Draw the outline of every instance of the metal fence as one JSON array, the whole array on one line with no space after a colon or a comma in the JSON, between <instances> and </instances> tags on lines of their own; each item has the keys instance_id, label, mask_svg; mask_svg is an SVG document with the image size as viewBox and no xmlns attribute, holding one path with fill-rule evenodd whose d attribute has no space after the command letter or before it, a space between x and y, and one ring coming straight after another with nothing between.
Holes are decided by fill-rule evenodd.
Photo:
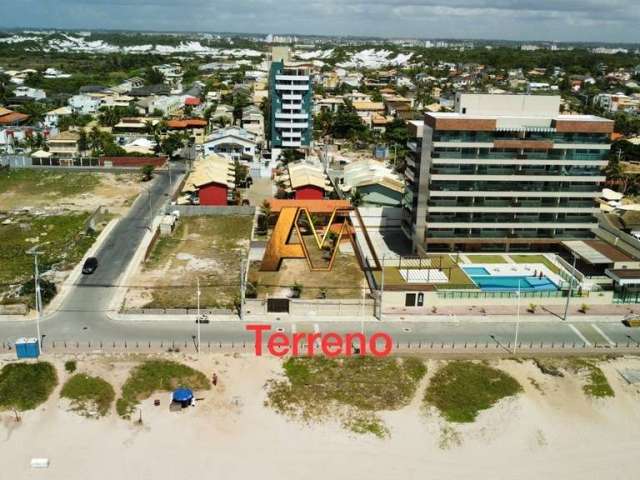
<instances>
[{"instance_id":1,"label":"metal fence","mask_svg":"<svg viewBox=\"0 0 640 480\"><path fill-rule=\"evenodd\" d=\"M488 291L466 290L458 290L444 291L437 291L438 298L451 299L470 299L493 298L515 298L519 295L517 291ZM520 298L559 298L568 296L568 291L554 290L556 291L520 291ZM573 290L571 296L574 297L589 297L589 291L581 291Z\"/></svg>"},{"instance_id":2,"label":"metal fence","mask_svg":"<svg viewBox=\"0 0 640 480\"><path fill-rule=\"evenodd\" d=\"M621 354L628 353L637 355L640 351L640 342L629 340L623 343L599 343L589 344L582 342L525 342L518 342L517 346L511 342L501 342L496 340L486 341L451 342L415 340L411 341L396 341L393 345L392 353L453 354L496 355L518 355L525 356L537 353L545 354L582 355L614 353ZM198 352L198 347L195 335L191 338L181 339L139 341L65 340L46 340L42 346L42 353L84 353L88 352L99 353L121 353ZM252 353L255 345L252 341L223 342L214 340L200 342L200 352L207 353L232 351ZM0 345L0 353L8 353L15 351L13 342L3 341ZM307 345L302 341L300 351L307 352Z\"/></svg>"}]
</instances>

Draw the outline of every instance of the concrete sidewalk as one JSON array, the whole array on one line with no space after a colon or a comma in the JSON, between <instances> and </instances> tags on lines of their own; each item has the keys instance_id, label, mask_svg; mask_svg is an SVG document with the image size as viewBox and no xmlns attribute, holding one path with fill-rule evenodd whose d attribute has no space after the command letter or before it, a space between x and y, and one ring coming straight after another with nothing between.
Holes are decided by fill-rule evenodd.
<instances>
[{"instance_id":1,"label":"concrete sidewalk","mask_svg":"<svg viewBox=\"0 0 640 480\"><path fill-rule=\"evenodd\" d=\"M279 313L271 313L266 315L246 315L243 321L247 323L276 322L280 321L285 322L307 323L322 322L365 322L369 323L392 322L454 323L515 323L518 319L517 315L396 315L383 315L383 319L379 320L371 315L365 316L355 316L292 315ZM195 323L197 315L143 314L124 314L107 312L107 316L113 321L126 322L186 322ZM605 323L620 323L625 316L599 315L570 315L567 319L566 323ZM538 315L534 316L520 316L520 322L533 324L556 323L565 323L561 318L553 315ZM239 315L235 314L223 314L208 316L210 322L240 321Z\"/></svg>"}]
</instances>

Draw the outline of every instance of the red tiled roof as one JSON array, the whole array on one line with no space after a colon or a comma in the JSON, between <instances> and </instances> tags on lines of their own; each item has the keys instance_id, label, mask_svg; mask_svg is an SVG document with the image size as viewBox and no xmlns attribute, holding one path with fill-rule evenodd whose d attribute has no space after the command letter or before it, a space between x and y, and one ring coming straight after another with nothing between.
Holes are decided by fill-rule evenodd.
<instances>
[{"instance_id":1,"label":"red tiled roof","mask_svg":"<svg viewBox=\"0 0 640 480\"><path fill-rule=\"evenodd\" d=\"M201 102L199 98L193 97L186 97L184 103L186 105L192 106L196 106L200 105Z\"/></svg>"},{"instance_id":2,"label":"red tiled roof","mask_svg":"<svg viewBox=\"0 0 640 480\"><path fill-rule=\"evenodd\" d=\"M203 119L199 119L179 119L169 120L167 123L168 128L173 129L195 128L202 127L206 127L207 121Z\"/></svg>"},{"instance_id":3,"label":"red tiled roof","mask_svg":"<svg viewBox=\"0 0 640 480\"><path fill-rule=\"evenodd\" d=\"M17 112L10 111L10 113L0 116L0 125L9 125L22 122L28 119L29 115Z\"/></svg>"}]
</instances>

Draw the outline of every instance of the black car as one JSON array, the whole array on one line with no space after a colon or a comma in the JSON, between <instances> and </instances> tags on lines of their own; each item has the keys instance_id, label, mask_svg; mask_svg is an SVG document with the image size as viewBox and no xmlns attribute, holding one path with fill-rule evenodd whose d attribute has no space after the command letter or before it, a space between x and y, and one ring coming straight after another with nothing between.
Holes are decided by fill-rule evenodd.
<instances>
[{"instance_id":1,"label":"black car","mask_svg":"<svg viewBox=\"0 0 640 480\"><path fill-rule=\"evenodd\" d=\"M89 257L85 262L82 269L82 273L85 274L91 274L97 269L98 265L98 261L96 257Z\"/></svg>"}]
</instances>

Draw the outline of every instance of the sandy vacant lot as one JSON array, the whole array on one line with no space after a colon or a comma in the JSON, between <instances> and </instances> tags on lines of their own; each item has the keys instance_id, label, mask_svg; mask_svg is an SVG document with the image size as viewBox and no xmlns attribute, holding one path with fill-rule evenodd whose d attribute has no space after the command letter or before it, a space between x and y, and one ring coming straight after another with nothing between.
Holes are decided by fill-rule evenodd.
<instances>
[{"instance_id":1,"label":"sandy vacant lot","mask_svg":"<svg viewBox=\"0 0 640 480\"><path fill-rule=\"evenodd\" d=\"M185 362L209 375L216 370L222 381L195 407L175 414L167 411L168 394L155 395L142 404L143 426L121 420L114 413L100 420L86 419L65 410L56 390L48 402L36 410L23 414L23 421L17 426L8 412L0 414L0 458L3 478L68 480L79 479L113 479L228 478L391 479L460 478L525 479L556 478L570 479L637 478L636 452L640 446L640 398L637 390L620 379L617 370L626 367L640 368L640 358L615 359L601 365L617 395L611 399L594 401L584 395L579 379L544 376L532 362L498 361L495 365L513 375L524 386L524 393L481 413L474 424L446 424L436 412L421 409L422 387L411 405L397 412L381 413L392 435L385 440L346 432L336 424L302 425L285 419L264 406L266 380L280 374L280 362L274 359L212 354L198 360L175 353L171 358ZM119 388L134 357L85 357L79 357L78 370L101 375ZM30 470L29 462L32 457L49 457L51 464L47 471ZM422 388L437 368L439 362L430 360ZM56 357L54 362L62 377L64 357ZM162 399L161 407L151 405L154 398Z\"/></svg>"},{"instance_id":2,"label":"sandy vacant lot","mask_svg":"<svg viewBox=\"0 0 640 480\"><path fill-rule=\"evenodd\" d=\"M233 308L235 299L239 297L241 261L246 258L248 252L253 218L249 216L195 216L181 218L174 232L169 236L159 238L153 246L147 259L138 269L131 282L125 302L125 308L196 308L197 303L196 290L196 282L199 277L201 294L200 302L201 308Z\"/></svg>"},{"instance_id":3,"label":"sandy vacant lot","mask_svg":"<svg viewBox=\"0 0 640 480\"><path fill-rule=\"evenodd\" d=\"M93 211L100 206L104 206L113 213L120 214L124 212L146 185L140 182L140 175L136 173L69 172L63 171L16 169L0 174L0 205L2 210L20 209L24 207L65 209L75 211Z\"/></svg>"}]
</instances>

